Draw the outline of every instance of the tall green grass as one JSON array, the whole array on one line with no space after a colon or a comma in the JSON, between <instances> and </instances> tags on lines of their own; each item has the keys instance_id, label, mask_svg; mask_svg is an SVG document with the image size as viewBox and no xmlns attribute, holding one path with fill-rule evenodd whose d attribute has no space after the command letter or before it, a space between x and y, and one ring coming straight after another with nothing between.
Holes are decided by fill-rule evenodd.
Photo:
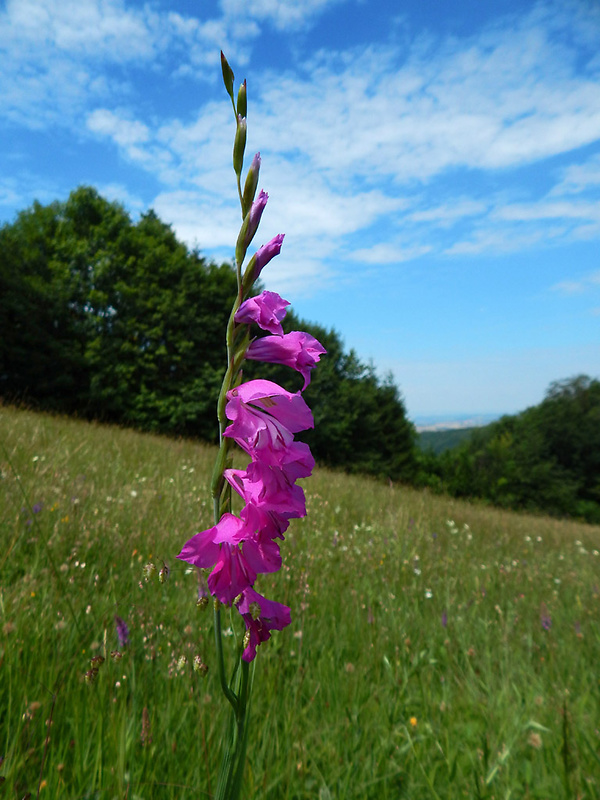
<instances>
[{"instance_id":1,"label":"tall green grass","mask_svg":"<svg viewBox=\"0 0 600 800\"><path fill-rule=\"evenodd\" d=\"M254 680L246 797L260 800L446 798L600 798L600 528L495 510L318 469L306 483L308 518L293 523L282 547L284 566L279 574L260 578L260 591L292 607L293 624L259 649ZM196 609L197 576L174 558L188 536L212 523L207 486L215 452L210 447L0 407L0 642L0 796L63 798L210 798L215 785L227 715L214 667L212 613ZM142 567L149 560L171 567L169 581L143 580ZM115 614L128 622L131 643L119 649ZM92 685L83 681L94 655L107 657ZM193 672L192 659L198 653L210 667L206 679ZM123 657L115 664L109 654L117 648ZM239 634L238 620L232 619L232 636Z\"/></svg>"}]
</instances>

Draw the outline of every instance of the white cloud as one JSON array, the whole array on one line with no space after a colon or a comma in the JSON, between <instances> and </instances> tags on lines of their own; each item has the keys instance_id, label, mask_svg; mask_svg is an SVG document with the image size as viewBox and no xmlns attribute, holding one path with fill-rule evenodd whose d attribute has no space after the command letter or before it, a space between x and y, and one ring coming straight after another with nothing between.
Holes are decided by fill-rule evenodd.
<instances>
[{"instance_id":1,"label":"white cloud","mask_svg":"<svg viewBox=\"0 0 600 800\"><path fill-rule=\"evenodd\" d=\"M466 199L457 198L455 201L420 211L414 212L408 215L408 219L415 222L428 222L435 223L442 227L447 227L466 217L481 215L486 209L486 204L482 202Z\"/></svg>"},{"instance_id":2,"label":"white cloud","mask_svg":"<svg viewBox=\"0 0 600 800\"><path fill-rule=\"evenodd\" d=\"M590 189L600 187L600 156L596 155L584 163L574 164L564 170L562 181L553 188L550 195L561 195L578 194Z\"/></svg>"},{"instance_id":3,"label":"white cloud","mask_svg":"<svg viewBox=\"0 0 600 800\"><path fill-rule=\"evenodd\" d=\"M345 0L254 0L250 3L246 0L220 0L226 18L239 20L242 26L245 19L271 22L275 28L281 31L288 31L308 27L310 23L317 15L333 5L343 2Z\"/></svg>"},{"instance_id":4,"label":"white cloud","mask_svg":"<svg viewBox=\"0 0 600 800\"><path fill-rule=\"evenodd\" d=\"M569 295L580 294L599 289L600 287L600 270L583 276L577 280L566 280L558 283L551 287L552 290L565 295Z\"/></svg>"},{"instance_id":5,"label":"white cloud","mask_svg":"<svg viewBox=\"0 0 600 800\"><path fill-rule=\"evenodd\" d=\"M429 252L433 249L431 245L421 245L407 246L390 242L377 244L369 248L361 248L353 251L350 257L354 260L369 264L391 264L405 262L419 257Z\"/></svg>"},{"instance_id":6,"label":"white cloud","mask_svg":"<svg viewBox=\"0 0 600 800\"><path fill-rule=\"evenodd\" d=\"M543 200L537 203L523 204L513 204L496 209L491 216L502 220L525 221L551 219L579 219L596 221L600 222L600 207L598 203L586 202L571 202L567 201L553 202Z\"/></svg>"},{"instance_id":7,"label":"white cloud","mask_svg":"<svg viewBox=\"0 0 600 800\"><path fill-rule=\"evenodd\" d=\"M135 145L143 145L149 140L150 134L147 126L137 120L130 120L108 109L97 109L87 116L87 126L90 131L112 138L116 144L128 150Z\"/></svg>"},{"instance_id":8,"label":"white cloud","mask_svg":"<svg viewBox=\"0 0 600 800\"><path fill-rule=\"evenodd\" d=\"M254 74L251 89L249 154L256 136L264 158L261 183L273 196L264 218L270 236L284 230L298 275L325 275L324 259L374 264L398 263L432 252L460 255L517 250L566 238L600 237L600 214L593 200L568 197L600 186L600 157L565 169L546 198L525 193L517 178L511 191L513 170L548 157L558 157L600 140L600 85L591 30L600 35L598 16L580 16L555 4L539 4L527 12L506 18L479 34L464 38L418 38L402 49L392 44L318 53L292 71ZM262 24L286 31L308 25L337 0L223 0L215 18L191 17L146 6L131 8L122 0L9 0L0 15L0 53L6 72L0 106L8 117L30 126L71 125L74 131L111 140L127 160L153 174L163 186L153 206L187 242L218 249L232 244L238 222L231 159L231 111L225 100L205 100L197 114L166 120L138 90L128 66L218 79L218 47L224 43L236 72L247 62ZM502 177L502 200L468 188L472 175ZM587 43L589 61L571 42Z\"/></svg>"}]
</instances>

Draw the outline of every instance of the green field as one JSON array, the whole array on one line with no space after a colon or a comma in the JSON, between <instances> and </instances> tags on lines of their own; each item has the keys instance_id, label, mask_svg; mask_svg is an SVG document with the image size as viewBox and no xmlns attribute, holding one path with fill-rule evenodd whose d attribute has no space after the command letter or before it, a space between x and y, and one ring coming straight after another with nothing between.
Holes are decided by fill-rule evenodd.
<instances>
[{"instance_id":1,"label":"green field","mask_svg":"<svg viewBox=\"0 0 600 800\"><path fill-rule=\"evenodd\" d=\"M293 624L258 650L244 797L260 800L474 798L599 799L600 793L600 527L505 512L319 469L305 484L309 514L293 523L282 547L285 567L275 576L261 576L257 589L292 608ZM205 446L0 407L0 756L0 797L93 798L209 798L216 785L226 713L214 666L212 613L196 609L197 576L174 558L189 535L212 524L207 486L215 450ZM142 570L148 560L171 567L168 582L143 581ZM118 646L115 614L129 625L130 640L117 663L109 656ZM106 656L93 685L84 681L92 656ZM191 670L196 653L210 666L205 679Z\"/></svg>"}]
</instances>

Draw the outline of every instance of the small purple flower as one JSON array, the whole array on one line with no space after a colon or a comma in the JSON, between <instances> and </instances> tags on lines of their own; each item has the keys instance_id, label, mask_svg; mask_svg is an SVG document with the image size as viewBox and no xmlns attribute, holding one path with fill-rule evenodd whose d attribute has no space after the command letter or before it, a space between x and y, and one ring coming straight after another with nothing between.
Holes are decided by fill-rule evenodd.
<instances>
[{"instance_id":1,"label":"small purple flower","mask_svg":"<svg viewBox=\"0 0 600 800\"><path fill-rule=\"evenodd\" d=\"M448 618L446 609L444 609L441 619L441 623L444 629L447 627Z\"/></svg>"},{"instance_id":2,"label":"small purple flower","mask_svg":"<svg viewBox=\"0 0 600 800\"><path fill-rule=\"evenodd\" d=\"M125 621L119 616L115 615L115 621L119 643L120 647L126 647L129 643L129 629Z\"/></svg>"},{"instance_id":3,"label":"small purple flower","mask_svg":"<svg viewBox=\"0 0 600 800\"><path fill-rule=\"evenodd\" d=\"M551 630L552 622L551 617L545 603L542 603L540 615L540 620L542 628L547 631Z\"/></svg>"},{"instance_id":4,"label":"small purple flower","mask_svg":"<svg viewBox=\"0 0 600 800\"><path fill-rule=\"evenodd\" d=\"M35 503L32 508L33 513L36 514L40 513L43 507L43 503L39 502L40 503Z\"/></svg>"}]
</instances>

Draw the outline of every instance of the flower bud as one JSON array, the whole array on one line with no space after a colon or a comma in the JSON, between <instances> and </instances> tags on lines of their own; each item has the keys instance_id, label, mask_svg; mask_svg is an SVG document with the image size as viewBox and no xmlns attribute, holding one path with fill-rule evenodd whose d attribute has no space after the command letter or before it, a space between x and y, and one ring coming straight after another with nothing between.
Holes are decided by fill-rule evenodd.
<instances>
[{"instance_id":1,"label":"flower bud","mask_svg":"<svg viewBox=\"0 0 600 800\"><path fill-rule=\"evenodd\" d=\"M110 654L111 659L113 662L118 663L122 658L122 653L118 650L112 650Z\"/></svg>"},{"instance_id":2,"label":"flower bud","mask_svg":"<svg viewBox=\"0 0 600 800\"><path fill-rule=\"evenodd\" d=\"M247 132L247 125L245 117L242 117L238 115L236 132L234 141L233 156L233 166L237 175L241 174L245 149Z\"/></svg>"},{"instance_id":3,"label":"flower bud","mask_svg":"<svg viewBox=\"0 0 600 800\"><path fill-rule=\"evenodd\" d=\"M207 596L202 596L204 597L199 597L196 603L196 607L200 610L204 610L208 605L209 601Z\"/></svg>"},{"instance_id":4,"label":"flower bud","mask_svg":"<svg viewBox=\"0 0 600 800\"><path fill-rule=\"evenodd\" d=\"M163 561L163 566L159 572L159 580L162 584L166 583L168 579L170 574L170 570L167 564Z\"/></svg>"},{"instance_id":5,"label":"flower bud","mask_svg":"<svg viewBox=\"0 0 600 800\"><path fill-rule=\"evenodd\" d=\"M156 566L151 561L144 566L143 571L143 576L145 581L147 582L152 579L152 578L156 572Z\"/></svg>"},{"instance_id":6,"label":"flower bud","mask_svg":"<svg viewBox=\"0 0 600 800\"><path fill-rule=\"evenodd\" d=\"M95 682L99 671L97 667L93 667L93 668L89 670L85 673L84 678L86 684L91 685Z\"/></svg>"},{"instance_id":7,"label":"flower bud","mask_svg":"<svg viewBox=\"0 0 600 800\"><path fill-rule=\"evenodd\" d=\"M268 199L268 193L261 191L258 197L251 205L250 209L245 217L239 232L237 241L235 254L237 263L242 264L246 254L247 249L253 238L257 230L265 207Z\"/></svg>"},{"instance_id":8,"label":"flower bud","mask_svg":"<svg viewBox=\"0 0 600 800\"><path fill-rule=\"evenodd\" d=\"M247 296L252 286L258 278L262 270L274 257L280 253L285 234L279 234L266 244L260 247L251 259L246 268L243 277L243 295Z\"/></svg>"},{"instance_id":9,"label":"flower bud","mask_svg":"<svg viewBox=\"0 0 600 800\"><path fill-rule=\"evenodd\" d=\"M248 170L244 187L242 199L242 211L244 218L250 209L255 197L258 184L261 161L260 153L256 153Z\"/></svg>"},{"instance_id":10,"label":"flower bud","mask_svg":"<svg viewBox=\"0 0 600 800\"><path fill-rule=\"evenodd\" d=\"M198 673L202 677L206 677L208 670L208 666L202 660L201 655L195 655L193 661L193 667L194 671Z\"/></svg>"},{"instance_id":11,"label":"flower bud","mask_svg":"<svg viewBox=\"0 0 600 800\"><path fill-rule=\"evenodd\" d=\"M101 666L105 662L105 658L101 655L97 655L93 657L92 657L90 661L91 667L93 668L97 668Z\"/></svg>"},{"instance_id":12,"label":"flower bud","mask_svg":"<svg viewBox=\"0 0 600 800\"><path fill-rule=\"evenodd\" d=\"M247 94L246 79L240 86L238 93L237 104L236 110L239 117L246 118L247 114Z\"/></svg>"},{"instance_id":13,"label":"flower bud","mask_svg":"<svg viewBox=\"0 0 600 800\"><path fill-rule=\"evenodd\" d=\"M187 662L187 658L185 655L181 655L178 660L177 665L178 669L181 670L186 666Z\"/></svg>"},{"instance_id":14,"label":"flower bud","mask_svg":"<svg viewBox=\"0 0 600 800\"><path fill-rule=\"evenodd\" d=\"M234 74L231 68L228 63L226 58L223 52L221 50L221 62L223 78L225 87L227 92L233 101L233 90Z\"/></svg>"}]
</instances>

